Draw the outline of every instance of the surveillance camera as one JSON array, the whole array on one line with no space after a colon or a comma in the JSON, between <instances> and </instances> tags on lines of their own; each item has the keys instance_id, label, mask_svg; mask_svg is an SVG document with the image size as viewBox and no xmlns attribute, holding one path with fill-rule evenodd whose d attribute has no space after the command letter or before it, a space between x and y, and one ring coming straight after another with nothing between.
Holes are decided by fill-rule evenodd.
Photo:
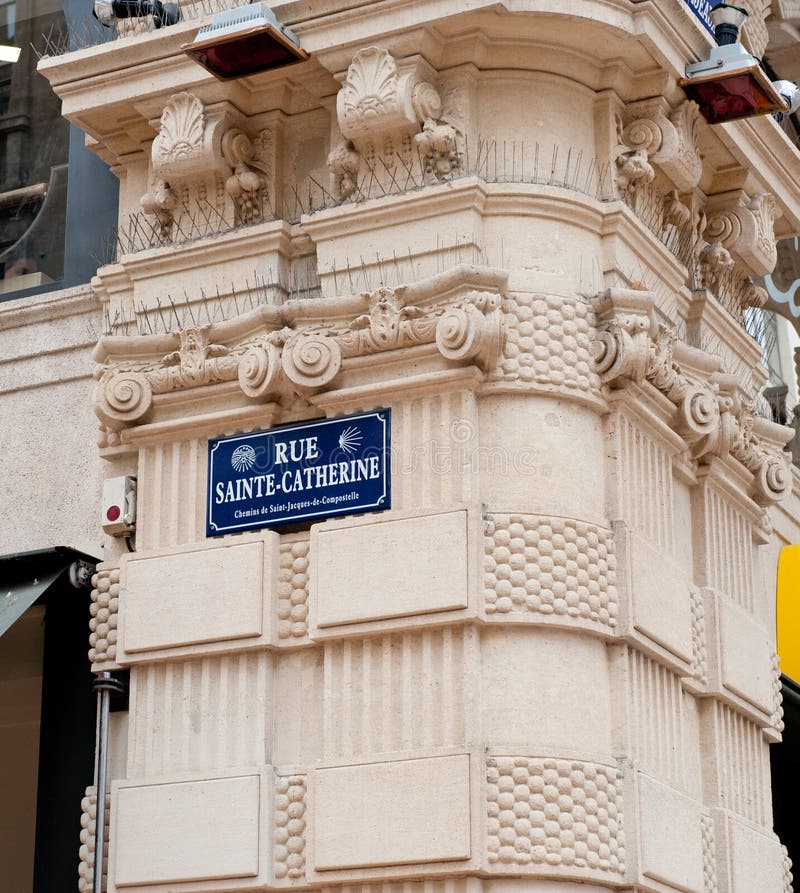
<instances>
[{"instance_id":1,"label":"surveillance camera","mask_svg":"<svg viewBox=\"0 0 800 893\"><path fill-rule=\"evenodd\" d=\"M774 116L780 123L787 114L792 114L800 109L800 88L796 83L786 80L773 81L773 86L788 105L788 111L776 113Z\"/></svg>"},{"instance_id":2,"label":"surveillance camera","mask_svg":"<svg viewBox=\"0 0 800 893\"><path fill-rule=\"evenodd\" d=\"M138 17L152 15L155 29L175 24L181 19L180 8L176 3L163 3L159 0L94 0L93 9L93 14L105 27L110 27L119 19Z\"/></svg>"}]
</instances>

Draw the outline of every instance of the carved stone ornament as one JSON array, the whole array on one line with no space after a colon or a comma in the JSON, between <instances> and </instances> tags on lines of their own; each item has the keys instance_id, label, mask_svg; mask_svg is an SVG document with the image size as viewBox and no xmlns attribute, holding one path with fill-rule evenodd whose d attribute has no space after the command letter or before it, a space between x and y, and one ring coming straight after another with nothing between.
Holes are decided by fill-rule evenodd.
<instances>
[{"instance_id":1,"label":"carved stone ornament","mask_svg":"<svg viewBox=\"0 0 800 893\"><path fill-rule=\"evenodd\" d=\"M222 139L222 154L224 159L233 170L233 174L227 178L225 185L226 192L230 195L235 205L237 222L247 224L257 222L263 217L262 200L264 191L267 186L267 170L256 156L256 147L248 135L238 128L232 128L225 133Z\"/></svg>"},{"instance_id":2,"label":"carved stone ornament","mask_svg":"<svg viewBox=\"0 0 800 893\"><path fill-rule=\"evenodd\" d=\"M503 348L504 326L500 294L463 287L445 302L435 298L440 280L448 294L452 289L453 272L414 285L395 289L383 288L354 297L327 299L323 302L295 301L278 308L260 307L263 334L254 333L250 317L188 329L166 336L117 336L101 339L97 356L105 360L96 367L95 413L110 432L148 421L156 394L237 380L245 397L266 403L312 395L333 386L342 369L343 362L351 358L425 345L449 364L473 365L488 373L496 364ZM155 359L110 361L110 357L121 354L141 357L144 344L162 347L174 344L176 348ZM425 306L408 304L407 294L421 295ZM331 324L320 320L332 318L345 319L350 311L351 322ZM232 346L221 343L222 339L237 342Z\"/></svg>"},{"instance_id":3,"label":"carved stone ornament","mask_svg":"<svg viewBox=\"0 0 800 893\"><path fill-rule=\"evenodd\" d=\"M719 243L732 255L739 258L752 274L766 275L772 272L777 262L777 251L774 233L774 223L778 210L777 202L771 193L759 193L749 200L745 197L736 196L732 201L717 197L712 202L713 210L708 210L708 217L703 236L710 243Z\"/></svg>"},{"instance_id":4,"label":"carved stone ornament","mask_svg":"<svg viewBox=\"0 0 800 893\"><path fill-rule=\"evenodd\" d=\"M358 51L351 62L343 85L337 96L337 115L340 132L345 139L330 154L328 159L333 195L342 200L349 198L357 189L358 173L368 146L380 138L407 137L412 133L427 173L438 179L444 179L458 161L457 133L454 127L442 120L442 100L436 87L424 78L431 71L419 58L402 70L387 48L373 46Z\"/></svg>"},{"instance_id":5,"label":"carved stone ornament","mask_svg":"<svg viewBox=\"0 0 800 893\"><path fill-rule=\"evenodd\" d=\"M145 213L155 217L160 237L163 241L169 240L171 236L175 217L175 211L178 205L178 198L166 182L160 179L155 182L152 190L144 195L141 199L141 205Z\"/></svg>"},{"instance_id":6,"label":"carved stone ornament","mask_svg":"<svg viewBox=\"0 0 800 893\"><path fill-rule=\"evenodd\" d=\"M358 190L358 176L362 161L362 157L355 149L352 142L348 141L341 144L329 154L327 162L330 173L330 184L332 193L343 201L349 198Z\"/></svg>"},{"instance_id":7,"label":"carved stone ornament","mask_svg":"<svg viewBox=\"0 0 800 893\"><path fill-rule=\"evenodd\" d=\"M682 437L691 456L698 460L729 455L746 467L753 475L751 497L765 506L778 501L790 491L792 478L788 459L781 447L791 436L791 431L759 417L752 409L743 407L736 395L735 377L710 370L708 355L679 341L674 334L655 324L655 297L648 292L610 288L594 301L600 328L595 347L595 369L606 384L618 388L629 382L652 385L676 406L675 428Z\"/></svg>"},{"instance_id":8,"label":"carved stone ornament","mask_svg":"<svg viewBox=\"0 0 800 893\"><path fill-rule=\"evenodd\" d=\"M167 181L174 187L178 182L216 171L227 173L228 169L222 157L221 142L226 123L224 114L217 109L210 113L197 97L186 91L172 96L164 107L161 117L159 131L153 142L151 152L152 173L155 178Z\"/></svg>"},{"instance_id":9,"label":"carved stone ornament","mask_svg":"<svg viewBox=\"0 0 800 893\"><path fill-rule=\"evenodd\" d=\"M616 149L618 173L617 180L620 191L635 191L639 186L652 181L655 174L654 165L658 167L671 182L678 192L689 192L698 184L702 173L702 165L697 145L697 137L699 109L695 102L687 100L668 114L666 110L648 103L635 107L633 113L642 112L621 130L620 145Z\"/></svg>"},{"instance_id":10,"label":"carved stone ornament","mask_svg":"<svg viewBox=\"0 0 800 893\"><path fill-rule=\"evenodd\" d=\"M437 91L432 85L421 80L416 68L401 74L396 61L386 48L372 46L358 51L350 64L345 81L337 97L337 116L342 135L347 139L354 139L378 131L405 130L416 130L421 122L429 118L436 119L441 115L441 100Z\"/></svg>"}]
</instances>

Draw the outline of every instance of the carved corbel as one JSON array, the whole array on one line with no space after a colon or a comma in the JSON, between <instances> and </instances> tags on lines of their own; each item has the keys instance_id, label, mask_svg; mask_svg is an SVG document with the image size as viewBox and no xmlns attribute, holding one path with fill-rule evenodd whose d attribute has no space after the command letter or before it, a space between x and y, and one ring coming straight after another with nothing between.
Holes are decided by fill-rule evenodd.
<instances>
[{"instance_id":1,"label":"carved corbel","mask_svg":"<svg viewBox=\"0 0 800 893\"><path fill-rule=\"evenodd\" d=\"M687 100L671 112L665 102L651 102L637 104L629 109L628 116L634 118L621 128L620 143L616 150L617 182L621 191L631 193L655 178L655 164L670 181L678 192L689 192L698 184L702 173L702 164L697 146L697 134L699 109L695 102Z\"/></svg>"},{"instance_id":2,"label":"carved corbel","mask_svg":"<svg viewBox=\"0 0 800 893\"><path fill-rule=\"evenodd\" d=\"M223 135L229 125L225 111L220 105L207 110L199 98L187 92L172 95L164 108L158 124L158 132L151 146L151 172L154 184L152 189L142 197L141 204L145 213L155 217L161 241L170 239L178 206L178 195L181 188L193 180L202 183L208 177L227 178L231 169L223 156L222 145Z\"/></svg>"},{"instance_id":3,"label":"carved corbel","mask_svg":"<svg viewBox=\"0 0 800 893\"><path fill-rule=\"evenodd\" d=\"M188 92L182 92L172 96L165 106L160 119L159 131L153 142L151 150L151 160L153 176L168 182L173 186L179 182L216 171L227 175L228 168L223 159L222 150L222 138L227 126L225 112L219 109L207 110L199 98Z\"/></svg>"},{"instance_id":4,"label":"carved corbel","mask_svg":"<svg viewBox=\"0 0 800 893\"><path fill-rule=\"evenodd\" d=\"M706 226L703 235L707 242L718 243L746 266L749 271L757 275L766 275L772 272L777 262L777 251L774 233L774 222L778 212L777 202L771 193L759 193L750 200L738 192L715 197L710 201Z\"/></svg>"},{"instance_id":5,"label":"carved corbel","mask_svg":"<svg viewBox=\"0 0 800 893\"><path fill-rule=\"evenodd\" d=\"M441 100L435 87L424 79L419 63L402 72L393 56L386 48L372 46L358 51L350 64L345 81L337 97L337 115L341 133L347 139L355 140L374 135L375 131L416 130L427 119L438 119L441 113Z\"/></svg>"},{"instance_id":6,"label":"carved corbel","mask_svg":"<svg viewBox=\"0 0 800 893\"><path fill-rule=\"evenodd\" d=\"M339 129L345 141L332 151L328 159L333 193L342 200L353 194L361 160L380 139L409 139L412 133L427 172L439 179L446 177L458 161L457 132L452 125L442 120L442 100L436 87L428 79L436 74L419 56L400 66L386 48L371 46L358 51L350 64L342 87L337 96L337 116Z\"/></svg>"},{"instance_id":7,"label":"carved corbel","mask_svg":"<svg viewBox=\"0 0 800 893\"><path fill-rule=\"evenodd\" d=\"M600 328L594 343L593 356L596 371L604 383L617 387L630 380L641 383L645 378L650 361L651 343L657 332L654 297L650 292L624 289L609 289L593 301Z\"/></svg>"}]
</instances>

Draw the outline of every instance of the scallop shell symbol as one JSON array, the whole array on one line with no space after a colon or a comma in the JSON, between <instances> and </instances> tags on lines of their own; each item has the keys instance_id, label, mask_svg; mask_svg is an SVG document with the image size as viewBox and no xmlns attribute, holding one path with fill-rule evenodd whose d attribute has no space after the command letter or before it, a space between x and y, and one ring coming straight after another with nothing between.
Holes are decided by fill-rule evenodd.
<instances>
[{"instance_id":1,"label":"scallop shell symbol","mask_svg":"<svg viewBox=\"0 0 800 893\"><path fill-rule=\"evenodd\" d=\"M340 435L338 440L339 446L343 451L349 454L355 453L360 446L362 438L359 429L355 427L347 427Z\"/></svg>"},{"instance_id":2,"label":"scallop shell symbol","mask_svg":"<svg viewBox=\"0 0 800 893\"><path fill-rule=\"evenodd\" d=\"M252 446L245 444L236 448L233 453L231 459L231 464L234 469L239 472L250 470L254 466L256 459L256 453Z\"/></svg>"}]
</instances>

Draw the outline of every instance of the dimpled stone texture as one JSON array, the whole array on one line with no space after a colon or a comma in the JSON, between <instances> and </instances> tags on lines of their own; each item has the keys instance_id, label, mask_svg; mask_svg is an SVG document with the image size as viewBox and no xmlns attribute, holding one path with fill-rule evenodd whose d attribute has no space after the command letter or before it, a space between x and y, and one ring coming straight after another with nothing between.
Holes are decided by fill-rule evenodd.
<instances>
[{"instance_id":1,"label":"dimpled stone texture","mask_svg":"<svg viewBox=\"0 0 800 893\"><path fill-rule=\"evenodd\" d=\"M308 600L309 540L305 539L280 543L279 575L277 588L278 600L278 636L281 641L301 638L307 635Z\"/></svg>"},{"instance_id":2,"label":"dimpled stone texture","mask_svg":"<svg viewBox=\"0 0 800 893\"><path fill-rule=\"evenodd\" d=\"M772 688L774 708L771 718L771 725L778 733L782 733L785 727L783 719L784 712L782 704L783 698L780 665L780 660L777 654L774 653L772 657Z\"/></svg>"},{"instance_id":3,"label":"dimpled stone texture","mask_svg":"<svg viewBox=\"0 0 800 893\"><path fill-rule=\"evenodd\" d=\"M89 662L100 664L109 661L113 663L116 659L117 631L118 621L120 585L120 568L100 568L92 578L92 586L90 611Z\"/></svg>"},{"instance_id":4,"label":"dimpled stone texture","mask_svg":"<svg viewBox=\"0 0 800 893\"><path fill-rule=\"evenodd\" d=\"M714 825L711 815L704 814L701 818L701 824L703 859L704 893L717 893L718 888L717 883Z\"/></svg>"},{"instance_id":5,"label":"dimpled stone texture","mask_svg":"<svg viewBox=\"0 0 800 893\"><path fill-rule=\"evenodd\" d=\"M488 860L497 867L518 870L519 866L562 866L623 876L625 871L625 847L622 821L621 780L615 768L571 760L513 757L489 757L487 770Z\"/></svg>"},{"instance_id":6,"label":"dimpled stone texture","mask_svg":"<svg viewBox=\"0 0 800 893\"><path fill-rule=\"evenodd\" d=\"M616 561L611 531L586 522L554 517L489 514L484 541L485 607L487 614L531 613L592 621L612 629L617 625L618 601L616 587Z\"/></svg>"},{"instance_id":7,"label":"dimpled stone texture","mask_svg":"<svg viewBox=\"0 0 800 893\"><path fill-rule=\"evenodd\" d=\"M95 787L88 787L81 802L81 824L78 872L79 876L78 887L79 893L91 893L93 886L96 840L96 814L97 804L96 791ZM110 798L107 794L104 828L104 856L107 855L109 834ZM103 876L106 877L107 859L104 859Z\"/></svg>"},{"instance_id":8,"label":"dimpled stone texture","mask_svg":"<svg viewBox=\"0 0 800 893\"><path fill-rule=\"evenodd\" d=\"M792 861L785 846L781 846L782 853L784 880L784 893L793 893L793 882Z\"/></svg>"},{"instance_id":9,"label":"dimpled stone texture","mask_svg":"<svg viewBox=\"0 0 800 893\"><path fill-rule=\"evenodd\" d=\"M599 398L601 391L601 383L593 367L591 348L594 337L594 314L590 307L582 301L555 296L542 296L515 294L502 302L505 316L506 341L503 353L496 368L490 376L489 381L520 382L553 387L571 392L587 392Z\"/></svg>"},{"instance_id":10,"label":"dimpled stone texture","mask_svg":"<svg viewBox=\"0 0 800 893\"><path fill-rule=\"evenodd\" d=\"M706 684L707 680L706 669L706 653L704 603L702 592L696 589L691 589L691 596L692 660L691 667L692 676L702 684Z\"/></svg>"},{"instance_id":11,"label":"dimpled stone texture","mask_svg":"<svg viewBox=\"0 0 800 893\"><path fill-rule=\"evenodd\" d=\"M275 843L274 864L275 876L279 879L287 878L294 879L305 878L306 822L306 777L301 775L276 777L275 813L275 826L274 839Z\"/></svg>"}]
</instances>

